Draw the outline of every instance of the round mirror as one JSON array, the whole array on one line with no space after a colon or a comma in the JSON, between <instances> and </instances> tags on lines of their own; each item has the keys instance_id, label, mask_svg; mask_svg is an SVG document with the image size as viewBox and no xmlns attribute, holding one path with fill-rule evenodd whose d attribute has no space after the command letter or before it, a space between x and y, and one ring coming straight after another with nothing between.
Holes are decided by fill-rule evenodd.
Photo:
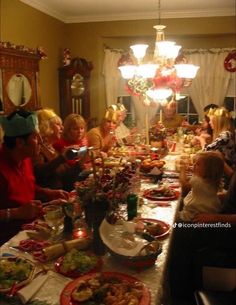
<instances>
[{"instance_id":1,"label":"round mirror","mask_svg":"<svg viewBox=\"0 0 236 305\"><path fill-rule=\"evenodd\" d=\"M22 74L14 74L10 79L7 85L7 91L9 99L10 99L15 106L21 106L27 104L30 99L32 93L32 89L28 79Z\"/></svg>"},{"instance_id":2,"label":"round mirror","mask_svg":"<svg viewBox=\"0 0 236 305\"><path fill-rule=\"evenodd\" d=\"M71 85L72 96L79 96L83 94L85 89L84 86L84 78L79 74L75 74L73 77Z\"/></svg>"}]
</instances>

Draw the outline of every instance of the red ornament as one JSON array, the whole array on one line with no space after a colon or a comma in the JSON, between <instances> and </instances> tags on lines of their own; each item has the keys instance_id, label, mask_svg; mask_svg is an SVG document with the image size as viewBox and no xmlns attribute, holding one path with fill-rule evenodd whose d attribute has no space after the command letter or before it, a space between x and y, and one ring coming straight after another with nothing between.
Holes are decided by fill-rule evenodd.
<instances>
[{"instance_id":1,"label":"red ornament","mask_svg":"<svg viewBox=\"0 0 236 305\"><path fill-rule=\"evenodd\" d=\"M232 72L236 72L236 51L232 51L234 52L230 52L226 57L224 61L224 66L227 71Z\"/></svg>"}]
</instances>

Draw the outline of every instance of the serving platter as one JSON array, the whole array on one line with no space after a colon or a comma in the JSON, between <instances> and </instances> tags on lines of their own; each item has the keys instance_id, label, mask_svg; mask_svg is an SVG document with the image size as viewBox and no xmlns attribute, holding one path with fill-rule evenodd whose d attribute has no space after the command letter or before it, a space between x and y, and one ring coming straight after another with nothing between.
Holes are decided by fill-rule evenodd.
<instances>
[{"instance_id":1,"label":"serving platter","mask_svg":"<svg viewBox=\"0 0 236 305\"><path fill-rule=\"evenodd\" d=\"M89 301L91 301L93 305L98 305L102 303L103 305L103 300L102 298L107 296L105 291L103 296L99 295L99 301L96 300L95 291L95 287L91 298L85 301L78 301L74 299L74 294L78 291L78 287L82 285L89 285L89 281L93 280L92 281L94 286L97 282L97 280L101 283L105 284L109 286L114 286L114 289L116 289L116 284L125 285L128 287L132 287L139 290L140 295L137 305L150 305L151 299L149 289L140 281L136 278L132 276L125 274L117 272L103 272L99 273L90 273L77 278L71 282L69 282L63 290L60 297L60 305L79 305L88 304ZM120 296L123 303L121 304L128 305L129 301L126 302L127 296ZM101 288L102 291L104 286L99 286L97 285L96 289ZM117 304L113 302L108 304L114 305Z\"/></svg>"}]
</instances>

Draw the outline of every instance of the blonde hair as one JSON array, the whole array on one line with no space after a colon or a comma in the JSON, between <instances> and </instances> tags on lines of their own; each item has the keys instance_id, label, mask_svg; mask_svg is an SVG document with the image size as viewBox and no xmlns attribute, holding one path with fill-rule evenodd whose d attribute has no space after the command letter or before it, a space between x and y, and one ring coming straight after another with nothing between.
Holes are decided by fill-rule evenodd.
<instances>
[{"instance_id":1,"label":"blonde hair","mask_svg":"<svg viewBox=\"0 0 236 305\"><path fill-rule=\"evenodd\" d=\"M206 180L208 182L212 184L218 189L220 185L221 179L223 175L224 171L224 162L219 153L211 151L206 151L208 152L201 152L197 154L197 159L202 161L204 172L202 178Z\"/></svg>"},{"instance_id":2,"label":"blonde hair","mask_svg":"<svg viewBox=\"0 0 236 305\"><path fill-rule=\"evenodd\" d=\"M85 120L81 115L77 114L70 114L65 118L64 123L63 136L66 137L68 133L72 127L72 126L76 125L80 127L84 127L85 131L87 127Z\"/></svg>"},{"instance_id":3,"label":"blonde hair","mask_svg":"<svg viewBox=\"0 0 236 305\"><path fill-rule=\"evenodd\" d=\"M232 127L231 119L229 111L223 107L214 109L211 108L208 113L208 117L212 120L213 126L213 139L214 139L223 131L231 131Z\"/></svg>"},{"instance_id":4,"label":"blonde hair","mask_svg":"<svg viewBox=\"0 0 236 305\"><path fill-rule=\"evenodd\" d=\"M61 120L59 116L55 113L53 109L47 108L43 108L45 109L38 110L37 113L39 128L40 133L42 137L48 137L52 135L53 133L52 129L51 128L51 124L53 121L53 120L57 119Z\"/></svg>"}]
</instances>

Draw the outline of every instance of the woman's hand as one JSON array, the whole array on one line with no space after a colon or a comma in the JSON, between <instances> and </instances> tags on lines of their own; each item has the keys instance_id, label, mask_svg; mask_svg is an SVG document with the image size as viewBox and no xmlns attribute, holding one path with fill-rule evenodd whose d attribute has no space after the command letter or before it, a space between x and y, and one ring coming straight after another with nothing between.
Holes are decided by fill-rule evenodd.
<instances>
[{"instance_id":1,"label":"woman's hand","mask_svg":"<svg viewBox=\"0 0 236 305\"><path fill-rule=\"evenodd\" d=\"M63 190L59 190L47 189L45 192L46 197L47 195L47 200L51 201L52 200L59 199L68 200L70 196L69 197L69 193Z\"/></svg>"},{"instance_id":2,"label":"woman's hand","mask_svg":"<svg viewBox=\"0 0 236 305\"><path fill-rule=\"evenodd\" d=\"M31 220L40 217L42 214L42 205L41 201L37 200L31 200L30 202L24 205L19 207L20 208L15 208L11 209L11 218L14 219L20 219Z\"/></svg>"},{"instance_id":3,"label":"woman's hand","mask_svg":"<svg viewBox=\"0 0 236 305\"><path fill-rule=\"evenodd\" d=\"M56 199L43 203L43 206L52 205L63 205L67 203L68 201L64 199Z\"/></svg>"}]
</instances>

